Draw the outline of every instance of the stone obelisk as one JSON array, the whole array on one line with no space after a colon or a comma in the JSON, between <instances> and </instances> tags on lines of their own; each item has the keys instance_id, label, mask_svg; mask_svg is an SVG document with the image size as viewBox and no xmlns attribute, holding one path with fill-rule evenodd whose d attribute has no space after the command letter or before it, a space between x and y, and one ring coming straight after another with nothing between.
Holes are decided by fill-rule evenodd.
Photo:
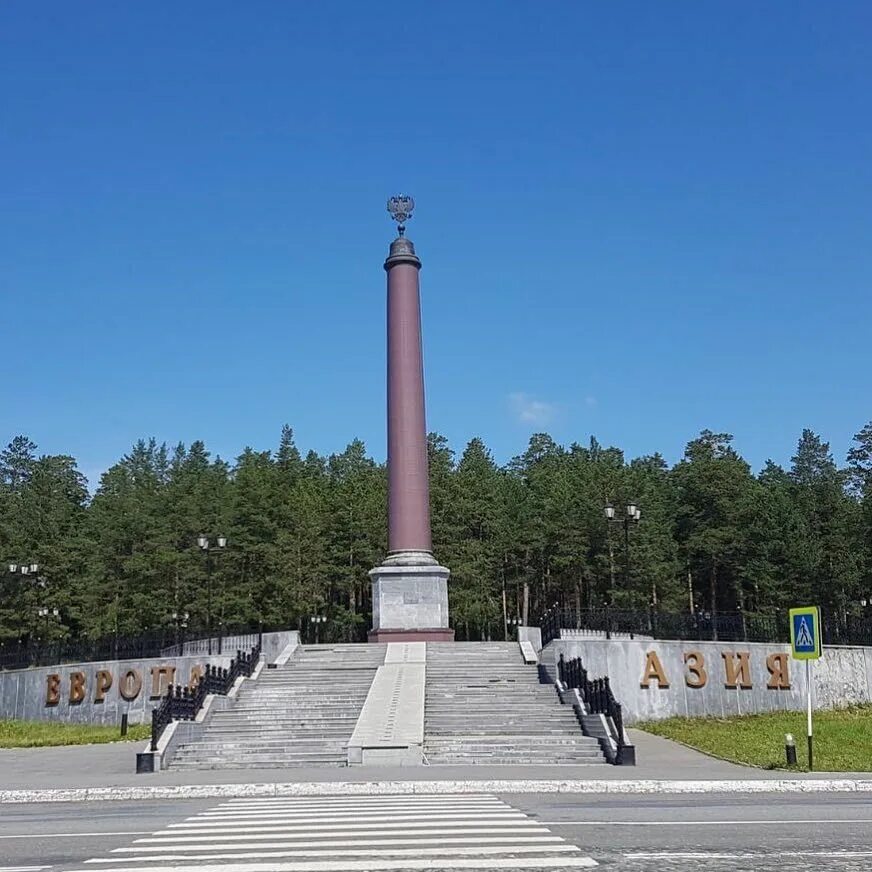
<instances>
[{"instance_id":1,"label":"stone obelisk","mask_svg":"<svg viewBox=\"0 0 872 872\"><path fill-rule=\"evenodd\" d=\"M450 570L438 564L432 553L429 498L428 454L425 412L419 281L420 262L413 244L405 235L405 223L411 216L415 204L411 197L400 195L388 200L388 210L398 225L398 236L392 243L384 266L387 273L387 422L388 446L388 554L384 562L369 572L372 581L373 625L368 638L374 642L397 641L452 641L455 634L449 627L447 582Z\"/></svg>"}]
</instances>

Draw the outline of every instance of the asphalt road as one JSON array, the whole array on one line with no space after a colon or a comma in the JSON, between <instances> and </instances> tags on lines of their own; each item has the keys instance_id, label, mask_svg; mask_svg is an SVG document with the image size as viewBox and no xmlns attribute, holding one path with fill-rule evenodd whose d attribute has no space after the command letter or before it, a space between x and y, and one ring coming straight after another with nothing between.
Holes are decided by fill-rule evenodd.
<instances>
[{"instance_id":1,"label":"asphalt road","mask_svg":"<svg viewBox=\"0 0 872 872\"><path fill-rule=\"evenodd\" d=\"M523 813L527 819L582 849L575 857L592 858L602 868L632 872L717 872L740 869L761 872L820 869L856 872L872 869L872 794L619 796L511 795L499 797L507 805ZM116 849L131 851L137 839L168 835L178 842L178 832L166 828L190 818L196 822L185 826L212 826L221 833L214 837L226 840L231 824L211 816L225 814L226 803L212 799L193 801L103 802L0 805L0 872L57 872L87 869L233 869L246 867L203 857L178 861L111 853ZM239 799L232 814L253 817L256 824L269 823L282 812L249 811ZM313 869L367 869L366 861L333 861L311 863ZM557 868L557 864L530 866L521 855L487 868L502 869ZM334 816L321 810L318 823L329 829ZM280 861L260 862L262 872L283 866ZM435 859L413 868L446 869ZM461 858L451 868L469 868ZM390 814L399 821L396 804ZM390 868L376 863L372 868Z\"/></svg>"},{"instance_id":2,"label":"asphalt road","mask_svg":"<svg viewBox=\"0 0 872 872\"><path fill-rule=\"evenodd\" d=\"M844 872L872 869L872 795L848 794L790 795L697 795L628 797L512 796L509 801L559 835L577 844L604 867L627 872L648 872L746 870L757 872L822 869Z\"/></svg>"},{"instance_id":3,"label":"asphalt road","mask_svg":"<svg viewBox=\"0 0 872 872\"><path fill-rule=\"evenodd\" d=\"M28 804L0 804L0 871L5 872L15 867L44 866L59 870L74 867L99 854L128 845L136 838L150 834L177 820L215 806L215 800L200 801L96 802Z\"/></svg>"}]
</instances>

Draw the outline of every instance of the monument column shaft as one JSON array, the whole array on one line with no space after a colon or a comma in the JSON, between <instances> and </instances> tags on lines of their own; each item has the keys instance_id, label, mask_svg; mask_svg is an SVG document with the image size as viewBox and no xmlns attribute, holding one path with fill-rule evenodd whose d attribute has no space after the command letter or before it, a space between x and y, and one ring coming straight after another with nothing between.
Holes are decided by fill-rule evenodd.
<instances>
[{"instance_id":1,"label":"monument column shaft","mask_svg":"<svg viewBox=\"0 0 872 872\"><path fill-rule=\"evenodd\" d=\"M388 210L398 223L399 236L392 242L384 265L387 273L387 421L388 443L388 554L383 562L368 572L372 583L373 622L368 637L371 642L452 641L455 635L449 621L448 581L450 570L438 564L432 553L428 472L428 449L425 410L419 277L420 263L413 244L404 234L404 221L411 217L414 201L407 195L398 195L388 200Z\"/></svg>"},{"instance_id":2,"label":"monument column shaft","mask_svg":"<svg viewBox=\"0 0 872 872\"><path fill-rule=\"evenodd\" d=\"M388 543L390 552L407 551L432 552L429 497L427 429L426 431L419 279L420 261L412 254L389 257L385 265L387 273L387 409L389 486L388 491Z\"/></svg>"}]
</instances>

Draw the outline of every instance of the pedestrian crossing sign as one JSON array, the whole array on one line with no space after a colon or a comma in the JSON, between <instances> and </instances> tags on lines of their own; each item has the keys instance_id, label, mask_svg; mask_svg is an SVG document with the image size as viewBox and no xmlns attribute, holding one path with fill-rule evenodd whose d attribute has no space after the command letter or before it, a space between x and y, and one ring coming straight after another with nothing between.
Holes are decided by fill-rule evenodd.
<instances>
[{"instance_id":1,"label":"pedestrian crossing sign","mask_svg":"<svg viewBox=\"0 0 872 872\"><path fill-rule=\"evenodd\" d=\"M789 613L790 621L792 655L795 660L810 660L819 659L821 655L820 630L820 612L817 606L791 609Z\"/></svg>"}]
</instances>

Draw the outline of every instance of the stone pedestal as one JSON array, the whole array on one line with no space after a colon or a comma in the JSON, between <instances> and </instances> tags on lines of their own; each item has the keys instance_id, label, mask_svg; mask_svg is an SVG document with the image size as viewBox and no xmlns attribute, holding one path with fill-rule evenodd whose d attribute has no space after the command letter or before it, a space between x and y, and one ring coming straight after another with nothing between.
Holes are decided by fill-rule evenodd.
<instances>
[{"instance_id":1,"label":"stone pedestal","mask_svg":"<svg viewBox=\"0 0 872 872\"><path fill-rule=\"evenodd\" d=\"M369 634L369 642L454 641L454 632L449 626L448 592L447 581L450 573L449 569L438 564L429 552L415 551L391 553L383 564L371 570L373 610L373 627Z\"/></svg>"}]
</instances>

